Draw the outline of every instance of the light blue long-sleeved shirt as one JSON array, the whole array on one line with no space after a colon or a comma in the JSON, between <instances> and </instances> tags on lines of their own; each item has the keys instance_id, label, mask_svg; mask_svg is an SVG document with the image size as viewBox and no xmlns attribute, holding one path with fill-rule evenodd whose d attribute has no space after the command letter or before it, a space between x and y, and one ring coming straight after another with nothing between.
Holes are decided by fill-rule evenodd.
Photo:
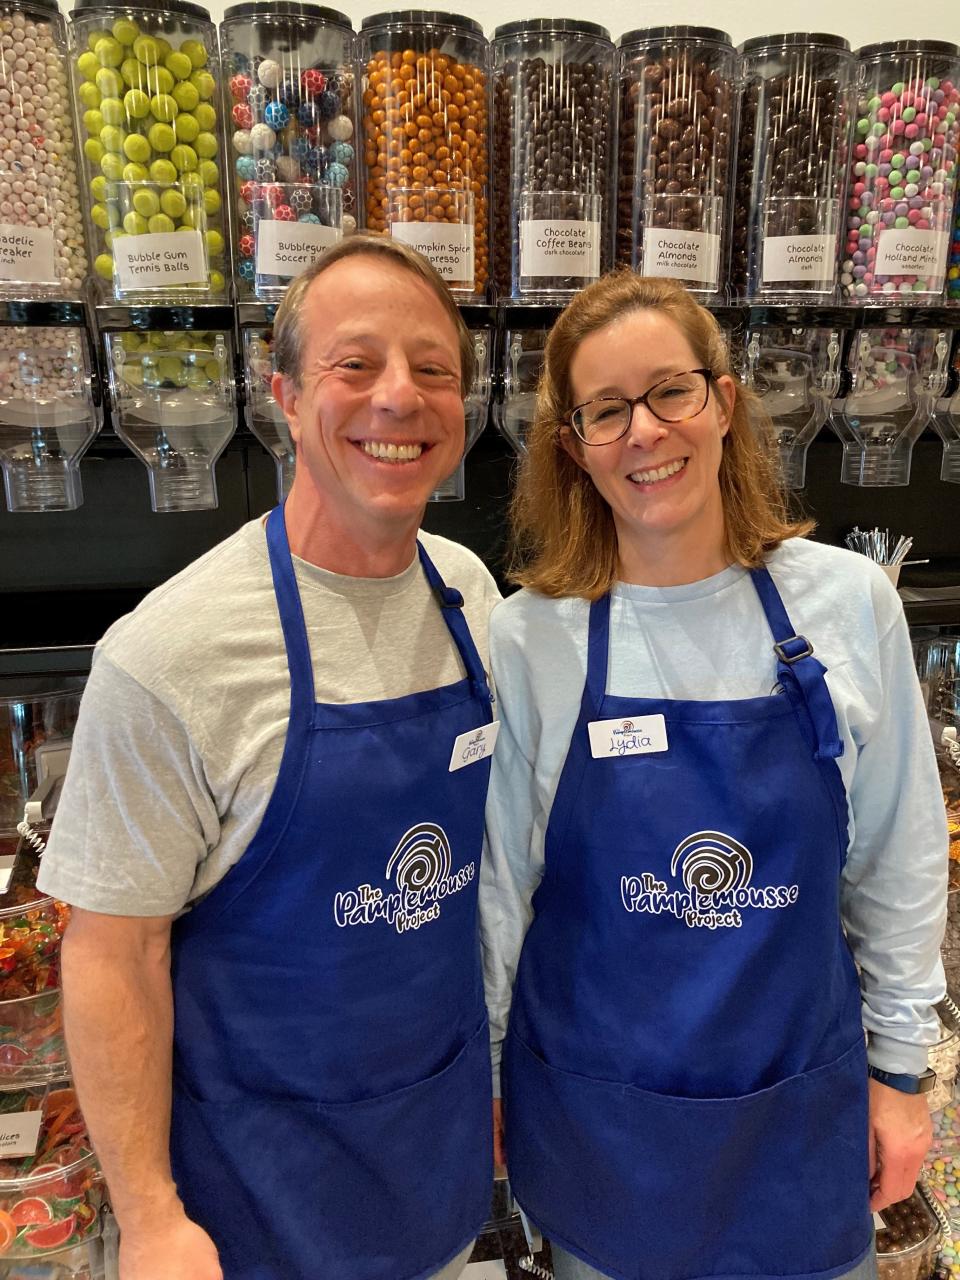
<instances>
[{"instance_id":1,"label":"light blue long-sleeved shirt","mask_svg":"<svg viewBox=\"0 0 960 1280\"><path fill-rule=\"evenodd\" d=\"M945 922L948 842L945 813L928 723L917 680L901 601L880 568L853 552L793 538L772 553L768 565L795 629L807 637L824 665L845 749L839 763L848 798L850 845L840 885L842 921L860 973L870 1062L889 1071L919 1073L926 1066L926 1047L939 1036L933 1005L946 989L939 950ZM490 621L491 658L502 724L494 758L488 812L488 843L480 883L487 992L495 1065L506 1025L517 962L544 864L544 839L556 790L577 717L585 675L589 605L581 599L554 600L523 590L496 607ZM612 695L674 699L736 699L769 695L777 681L772 638L749 574L737 566L697 583L664 589L618 584L612 593L608 690Z\"/></svg>"}]
</instances>

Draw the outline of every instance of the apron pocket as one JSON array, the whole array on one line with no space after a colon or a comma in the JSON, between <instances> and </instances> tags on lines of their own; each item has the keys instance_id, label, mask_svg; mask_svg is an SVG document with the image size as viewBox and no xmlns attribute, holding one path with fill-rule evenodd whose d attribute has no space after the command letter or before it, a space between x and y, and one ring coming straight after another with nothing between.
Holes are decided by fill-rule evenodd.
<instances>
[{"instance_id":1,"label":"apron pocket","mask_svg":"<svg viewBox=\"0 0 960 1280\"><path fill-rule=\"evenodd\" d=\"M836 1061L753 1094L729 1099L685 1099L579 1076L550 1066L514 1034L508 1037L504 1074L509 1171L518 1200L548 1236L621 1280L690 1280L694 1277L827 1277L851 1270L873 1241L868 1199L866 1055L862 1038Z\"/></svg>"},{"instance_id":2,"label":"apron pocket","mask_svg":"<svg viewBox=\"0 0 960 1280\"><path fill-rule=\"evenodd\" d=\"M410 1280L431 1275L474 1237L488 1214L492 1183L491 1075L488 1032L485 1022L450 1064L434 1076L385 1095L353 1103L331 1104L246 1098L230 1103L201 1101L175 1084L171 1146L175 1178L189 1215L208 1230L220 1249L226 1280Z\"/></svg>"}]
</instances>

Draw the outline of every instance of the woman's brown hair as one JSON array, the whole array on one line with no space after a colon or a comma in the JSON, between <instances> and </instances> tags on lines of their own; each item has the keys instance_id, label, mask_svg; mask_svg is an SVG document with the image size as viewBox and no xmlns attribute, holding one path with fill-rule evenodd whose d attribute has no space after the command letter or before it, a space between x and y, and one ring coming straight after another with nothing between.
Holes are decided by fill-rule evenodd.
<instances>
[{"instance_id":1,"label":"woman's brown hair","mask_svg":"<svg viewBox=\"0 0 960 1280\"><path fill-rule=\"evenodd\" d=\"M511 581L551 597L576 596L594 600L608 592L617 578L618 544L612 513L589 476L566 450L560 436L574 407L569 368L583 338L635 310L656 310L674 322L688 340L697 362L717 377L731 374L728 350L717 321L677 282L619 271L602 278L578 294L557 320L546 343L544 367L538 387L535 422L530 430L511 509L514 543ZM791 521L781 486L771 424L754 394L734 377L736 388L719 471L726 550L732 562L755 568L785 538L809 534L813 521Z\"/></svg>"}]
</instances>

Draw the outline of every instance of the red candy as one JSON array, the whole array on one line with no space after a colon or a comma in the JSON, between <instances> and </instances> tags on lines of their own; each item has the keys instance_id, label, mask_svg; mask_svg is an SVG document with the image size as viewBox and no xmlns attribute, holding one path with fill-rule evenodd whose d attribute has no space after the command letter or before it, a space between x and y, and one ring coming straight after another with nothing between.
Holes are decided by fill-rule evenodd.
<instances>
[{"instance_id":1,"label":"red candy","mask_svg":"<svg viewBox=\"0 0 960 1280\"><path fill-rule=\"evenodd\" d=\"M284 221L296 221L296 214L292 207L286 204L280 204L274 208L274 219Z\"/></svg>"},{"instance_id":2,"label":"red candy","mask_svg":"<svg viewBox=\"0 0 960 1280\"><path fill-rule=\"evenodd\" d=\"M259 185L251 179L243 183L240 188L240 195L242 199L246 204L251 205L255 200L259 198L261 193Z\"/></svg>"},{"instance_id":3,"label":"red candy","mask_svg":"<svg viewBox=\"0 0 960 1280\"><path fill-rule=\"evenodd\" d=\"M325 90L327 81L323 73L313 67L304 72L301 77L301 85L303 92L311 96L318 96Z\"/></svg>"},{"instance_id":4,"label":"red candy","mask_svg":"<svg viewBox=\"0 0 960 1280\"><path fill-rule=\"evenodd\" d=\"M249 129L253 123L253 114L249 106L244 103L237 103L232 110L232 118L237 127L243 129Z\"/></svg>"},{"instance_id":5,"label":"red candy","mask_svg":"<svg viewBox=\"0 0 960 1280\"><path fill-rule=\"evenodd\" d=\"M270 207L274 209L284 203L284 193L282 185L270 184L263 187L261 192Z\"/></svg>"},{"instance_id":6,"label":"red candy","mask_svg":"<svg viewBox=\"0 0 960 1280\"><path fill-rule=\"evenodd\" d=\"M229 85L232 96L239 102L245 101L252 87L252 81L249 76L241 74L236 74L229 80Z\"/></svg>"},{"instance_id":7,"label":"red candy","mask_svg":"<svg viewBox=\"0 0 960 1280\"><path fill-rule=\"evenodd\" d=\"M245 234L240 238L239 245L239 252L242 257L253 257L255 249L255 244L253 236L249 234Z\"/></svg>"}]
</instances>

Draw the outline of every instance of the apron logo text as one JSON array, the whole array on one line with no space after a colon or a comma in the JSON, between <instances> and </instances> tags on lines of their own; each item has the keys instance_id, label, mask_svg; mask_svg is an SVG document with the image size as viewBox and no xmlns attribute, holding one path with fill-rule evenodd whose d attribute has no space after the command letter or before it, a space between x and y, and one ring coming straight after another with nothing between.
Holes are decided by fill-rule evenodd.
<instances>
[{"instance_id":1,"label":"apron logo text","mask_svg":"<svg viewBox=\"0 0 960 1280\"><path fill-rule=\"evenodd\" d=\"M339 927L374 924L381 919L395 927L398 933L410 931L439 918L442 899L462 890L476 877L476 865L472 861L458 871L451 873L451 852L448 838L442 828L433 823L422 823L408 830L401 839L387 864L386 879L395 879L398 889L392 892L367 884L335 894L333 906L334 920Z\"/></svg>"},{"instance_id":2,"label":"apron logo text","mask_svg":"<svg viewBox=\"0 0 960 1280\"><path fill-rule=\"evenodd\" d=\"M673 889L649 872L621 876L620 893L624 909L631 913L672 914L690 927L709 928L742 927L742 911L780 909L794 905L799 895L799 885L755 887L750 884L753 872L753 859L746 847L724 833L705 831L692 834L678 845L671 859L671 875L681 874L683 889Z\"/></svg>"}]
</instances>

